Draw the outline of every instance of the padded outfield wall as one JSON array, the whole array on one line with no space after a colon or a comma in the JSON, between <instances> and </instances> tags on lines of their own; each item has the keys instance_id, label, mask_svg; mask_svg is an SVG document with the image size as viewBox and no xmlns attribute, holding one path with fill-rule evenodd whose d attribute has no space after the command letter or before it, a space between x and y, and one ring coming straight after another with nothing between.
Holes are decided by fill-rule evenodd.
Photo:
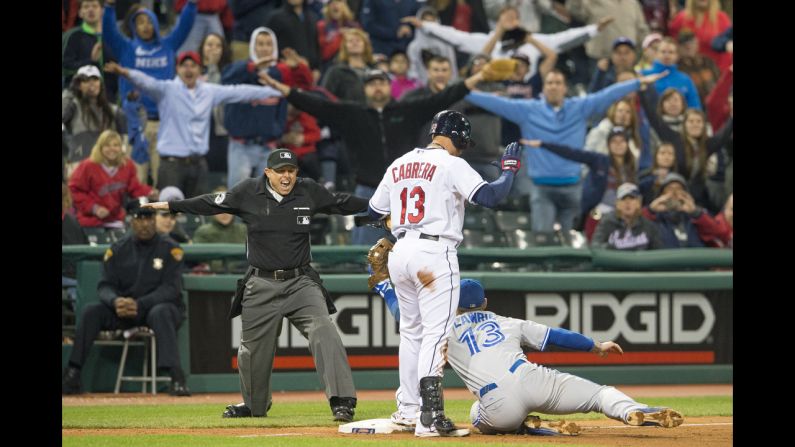
<instances>
[{"instance_id":1,"label":"padded outfield wall","mask_svg":"<svg viewBox=\"0 0 795 447\"><path fill-rule=\"evenodd\" d=\"M625 349L625 355L602 359L592 354L566 351L526 352L530 360L606 384L732 383L732 346L733 279L731 251L711 249L667 250L643 253L623 253L546 247L523 250L501 249L462 249L459 254L463 277L479 279L486 289L490 309L501 314L574 330L601 340L616 340ZM239 318L230 321L226 317L237 275L184 275L189 317L180 332L181 356L190 373L189 384L195 392L240 391L235 367L240 328ZM333 315L349 357L358 389L397 388L398 327L380 297L366 291L366 274L323 273L323 278L339 312ZM306 341L285 321L279 340L273 384L275 390L321 390ZM63 247L64 259L77 263L79 307L96 300L96 286L100 273L100 259L105 247ZM95 347L84 370L84 387L93 392L110 392L114 384L119 348ZM313 247L314 262L327 271L355 268L363 262L367 247ZM195 245L185 247L187 261L221 257L238 260L244 251L241 245ZM140 367L140 353L134 352L126 370L135 374ZM464 385L450 368L445 375L446 386ZM72 346L63 346L64 365ZM140 387L129 383L123 389L134 391ZM500 272L518 268L523 272Z\"/></svg>"}]
</instances>

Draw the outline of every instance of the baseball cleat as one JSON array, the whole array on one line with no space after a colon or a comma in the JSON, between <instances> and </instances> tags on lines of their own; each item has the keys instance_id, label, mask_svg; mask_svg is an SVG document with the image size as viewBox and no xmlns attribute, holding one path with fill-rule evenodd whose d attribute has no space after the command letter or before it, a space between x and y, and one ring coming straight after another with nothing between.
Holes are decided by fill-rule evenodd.
<instances>
[{"instance_id":1,"label":"baseball cleat","mask_svg":"<svg viewBox=\"0 0 795 447\"><path fill-rule=\"evenodd\" d=\"M573 422L568 422L564 420L558 421L548 421L545 425L561 434L575 436L579 435L581 430L579 426Z\"/></svg>"},{"instance_id":2,"label":"baseball cleat","mask_svg":"<svg viewBox=\"0 0 795 447\"><path fill-rule=\"evenodd\" d=\"M470 433L469 429L461 429L455 426L451 420L443 415L438 415L434 419L430 426L426 426L421 423L416 425L415 432L415 436L420 437L461 437L468 436Z\"/></svg>"},{"instance_id":3,"label":"baseball cleat","mask_svg":"<svg viewBox=\"0 0 795 447\"><path fill-rule=\"evenodd\" d=\"M635 426L658 426L666 428L671 428L676 427L682 424L684 420L682 414L670 408L658 407L650 407L630 412L627 417L627 424Z\"/></svg>"},{"instance_id":4,"label":"baseball cleat","mask_svg":"<svg viewBox=\"0 0 795 447\"><path fill-rule=\"evenodd\" d=\"M401 426L414 428L416 425L416 418L406 418L401 415L399 411L397 411L392 414L390 418L392 423Z\"/></svg>"}]
</instances>

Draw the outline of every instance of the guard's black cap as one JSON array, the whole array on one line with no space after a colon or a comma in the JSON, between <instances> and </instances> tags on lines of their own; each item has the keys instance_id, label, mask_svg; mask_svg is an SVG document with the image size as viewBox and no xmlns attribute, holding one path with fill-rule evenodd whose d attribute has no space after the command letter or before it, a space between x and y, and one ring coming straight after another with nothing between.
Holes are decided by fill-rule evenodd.
<instances>
[{"instance_id":1,"label":"guard's black cap","mask_svg":"<svg viewBox=\"0 0 795 447\"><path fill-rule=\"evenodd\" d=\"M278 169L285 166L291 166L298 167L297 158L295 153L288 149L277 149L272 151L268 158L268 163L267 167L271 169Z\"/></svg>"},{"instance_id":2,"label":"guard's black cap","mask_svg":"<svg viewBox=\"0 0 795 447\"><path fill-rule=\"evenodd\" d=\"M128 202L126 206L127 211L133 218L148 217L154 216L156 212L153 208L144 208L140 206L143 204L148 203L148 199L145 197L141 197L141 198Z\"/></svg>"}]
</instances>

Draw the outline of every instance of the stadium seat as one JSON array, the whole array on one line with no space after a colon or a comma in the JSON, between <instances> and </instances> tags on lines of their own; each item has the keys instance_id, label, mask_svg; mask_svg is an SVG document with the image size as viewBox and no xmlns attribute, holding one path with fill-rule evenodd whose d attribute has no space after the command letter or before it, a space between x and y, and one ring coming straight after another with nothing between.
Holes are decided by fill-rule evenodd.
<instances>
[{"instance_id":1,"label":"stadium seat","mask_svg":"<svg viewBox=\"0 0 795 447\"><path fill-rule=\"evenodd\" d=\"M506 232L510 232L517 229L528 231L532 230L530 216L529 212L512 211L495 211L495 221L499 230Z\"/></svg>"},{"instance_id":2,"label":"stadium seat","mask_svg":"<svg viewBox=\"0 0 795 447\"><path fill-rule=\"evenodd\" d=\"M354 227L354 216L333 215L329 215L329 231L326 235L325 241L327 245L350 245L351 239L351 232Z\"/></svg>"},{"instance_id":3,"label":"stadium seat","mask_svg":"<svg viewBox=\"0 0 795 447\"><path fill-rule=\"evenodd\" d=\"M493 211L489 209L480 207L468 207L465 211L463 229L473 230L487 232L494 232L498 231L497 223L496 223Z\"/></svg>"},{"instance_id":4,"label":"stadium seat","mask_svg":"<svg viewBox=\"0 0 795 447\"><path fill-rule=\"evenodd\" d=\"M114 228L92 227L82 227L84 232L90 245L112 244L125 236L126 230L123 228Z\"/></svg>"},{"instance_id":5,"label":"stadium seat","mask_svg":"<svg viewBox=\"0 0 795 447\"><path fill-rule=\"evenodd\" d=\"M484 231L472 229L463 229L463 239L461 247L467 248L490 247L505 247L506 243L503 234L498 231Z\"/></svg>"}]
</instances>

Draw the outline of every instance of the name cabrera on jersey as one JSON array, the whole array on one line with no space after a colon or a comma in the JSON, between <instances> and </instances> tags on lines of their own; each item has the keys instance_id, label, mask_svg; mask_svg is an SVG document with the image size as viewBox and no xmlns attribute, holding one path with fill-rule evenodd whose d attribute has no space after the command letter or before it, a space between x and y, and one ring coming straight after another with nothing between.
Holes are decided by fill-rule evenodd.
<instances>
[{"instance_id":1,"label":"name cabrera on jersey","mask_svg":"<svg viewBox=\"0 0 795 447\"><path fill-rule=\"evenodd\" d=\"M447 359L462 379L470 391L475 393L487 384L496 382L506 374L510 374L509 369L518 359L526 359L522 346L528 346L542 352L546 346L550 327L531 321L501 316L489 311L475 311L465 313L456 317L448 339Z\"/></svg>"},{"instance_id":2,"label":"name cabrera on jersey","mask_svg":"<svg viewBox=\"0 0 795 447\"><path fill-rule=\"evenodd\" d=\"M444 149L416 148L397 159L389 167L369 203L371 208L383 214L391 213L392 234L397 235L407 230L415 230L426 234L439 236L460 242L463 238L462 234L464 210L464 200L472 201L476 191L486 183L478 173L463 159L451 155Z\"/></svg>"}]
</instances>

